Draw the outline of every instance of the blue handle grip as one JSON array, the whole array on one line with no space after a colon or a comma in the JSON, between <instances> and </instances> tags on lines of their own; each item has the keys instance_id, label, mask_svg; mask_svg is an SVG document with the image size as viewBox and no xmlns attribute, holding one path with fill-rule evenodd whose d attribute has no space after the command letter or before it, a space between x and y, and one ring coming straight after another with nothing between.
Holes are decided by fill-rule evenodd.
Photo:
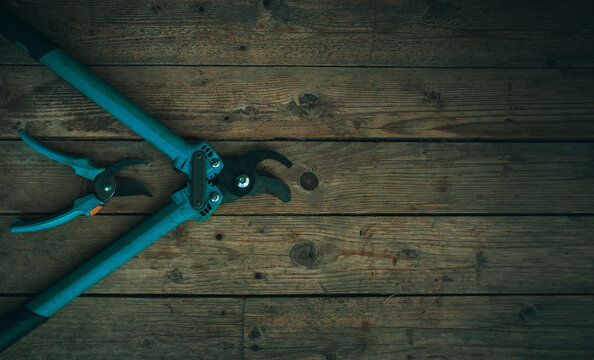
<instances>
[{"instance_id":1,"label":"blue handle grip","mask_svg":"<svg viewBox=\"0 0 594 360\"><path fill-rule=\"evenodd\" d=\"M34 59L38 60L45 54L58 48L57 45L34 28L29 25L17 16L12 13L0 5L0 34L28 52Z\"/></svg>"},{"instance_id":2,"label":"blue handle grip","mask_svg":"<svg viewBox=\"0 0 594 360\"><path fill-rule=\"evenodd\" d=\"M54 160L72 167L77 175L93 180L101 173L106 170L104 169L106 168L100 167L92 162L89 158L83 157L76 157L72 155L58 151L47 146L38 141L34 138L27 134L25 130L21 130L19 133L23 141L28 145L45 156Z\"/></svg>"},{"instance_id":3,"label":"blue handle grip","mask_svg":"<svg viewBox=\"0 0 594 360\"><path fill-rule=\"evenodd\" d=\"M26 304L27 308L38 315L48 317L64 306L99 281L142 251L161 237L186 220L193 219L201 221L208 216L201 217L191 206L186 195L187 189L182 189L172 195L172 202L151 216L129 232L108 246L72 272Z\"/></svg>"},{"instance_id":4,"label":"blue handle grip","mask_svg":"<svg viewBox=\"0 0 594 360\"><path fill-rule=\"evenodd\" d=\"M74 201L73 206L68 209L49 217L31 221L27 221L15 220L11 226L11 232L16 233L31 232L45 229L57 226L67 222L81 215L91 216L90 212L97 207L104 204L104 203L93 194L89 194Z\"/></svg>"},{"instance_id":5,"label":"blue handle grip","mask_svg":"<svg viewBox=\"0 0 594 360\"><path fill-rule=\"evenodd\" d=\"M172 159L174 167L189 175L191 168L190 159L192 154L197 150L195 146L188 143L135 104L95 74L74 59L61 49L57 49L48 53L39 59L40 61L77 89L119 120L125 125Z\"/></svg>"},{"instance_id":6,"label":"blue handle grip","mask_svg":"<svg viewBox=\"0 0 594 360\"><path fill-rule=\"evenodd\" d=\"M26 307L22 306L15 311L1 319L0 320L0 353L9 347L21 338L48 320L46 317L40 316L30 311Z\"/></svg>"}]
</instances>

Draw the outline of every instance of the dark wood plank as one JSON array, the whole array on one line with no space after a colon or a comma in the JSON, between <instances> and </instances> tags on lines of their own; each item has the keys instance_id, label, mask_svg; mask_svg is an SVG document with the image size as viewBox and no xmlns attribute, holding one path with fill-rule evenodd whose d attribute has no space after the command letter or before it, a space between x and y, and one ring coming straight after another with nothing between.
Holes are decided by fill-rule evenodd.
<instances>
[{"instance_id":1,"label":"dark wood plank","mask_svg":"<svg viewBox=\"0 0 594 360\"><path fill-rule=\"evenodd\" d=\"M594 137L593 86L594 70L428 69L358 68L301 68L155 67L99 67L91 69L176 132L190 137L259 139L284 137L308 139L358 137L397 139L437 138L462 139L474 138L493 139L581 139ZM18 139L18 130L26 127L32 134L47 137L131 139L139 138L118 121L45 67L2 66L0 70L0 139Z\"/></svg>"},{"instance_id":2,"label":"dark wood plank","mask_svg":"<svg viewBox=\"0 0 594 360\"><path fill-rule=\"evenodd\" d=\"M268 148L279 151L295 163L291 169L281 169L282 165L270 162L264 163L264 169L285 180L291 187L293 198L292 203L284 204L271 196L251 196L219 208L219 214L345 214L458 213L526 214L593 213L594 206L594 143L476 143L324 142L212 142L210 143L220 154L237 155L253 149ZM69 206L74 199L81 195L84 179L75 176L70 168L42 156L20 141L2 141L0 147L0 213L39 213L54 212ZM147 143L130 141L102 142L59 141L47 143L60 150L88 156L101 164L108 164L124 158L139 158L152 162L152 167L138 166L122 174L142 182L155 194L155 198L141 197L116 198L107 203L104 213L152 213L167 203L171 194L185 183L185 177L172 171L170 161Z\"/></svg>"},{"instance_id":3,"label":"dark wood plank","mask_svg":"<svg viewBox=\"0 0 594 360\"><path fill-rule=\"evenodd\" d=\"M44 0L7 5L60 44L83 62L94 64L228 64L355 65L441 66L454 67L574 67L594 65L592 20L594 11L588 0L542 1L436 0L411 2L403 0L366 2L337 0L329 1L256 0L248 1L160 1L156 2L107 0L99 2L89 0L76 3ZM0 63L33 63L21 50L2 39L0 43Z\"/></svg>"},{"instance_id":4,"label":"dark wood plank","mask_svg":"<svg viewBox=\"0 0 594 360\"><path fill-rule=\"evenodd\" d=\"M150 294L219 294L223 295L262 294L393 294L594 293L594 280L592 276L594 217L367 217L215 216L203 223L186 222L88 291L92 293ZM7 230L14 216L1 216L0 224L0 293L38 293L142 220L141 216L103 216L81 219L50 230L26 234L11 234Z\"/></svg>"},{"instance_id":5,"label":"dark wood plank","mask_svg":"<svg viewBox=\"0 0 594 360\"><path fill-rule=\"evenodd\" d=\"M1 359L156 359L187 358L199 354L201 359L235 359L242 358L243 304L241 299L221 298L200 299L158 298L78 298L56 314L46 323L22 339L2 354ZM3 316L27 299L0 297L0 306Z\"/></svg>"},{"instance_id":6,"label":"dark wood plank","mask_svg":"<svg viewBox=\"0 0 594 360\"><path fill-rule=\"evenodd\" d=\"M246 300L245 317L245 359L484 359L591 359L594 355L592 346L594 317L594 297L524 297L433 297L411 298L404 297L384 298L255 298Z\"/></svg>"}]
</instances>

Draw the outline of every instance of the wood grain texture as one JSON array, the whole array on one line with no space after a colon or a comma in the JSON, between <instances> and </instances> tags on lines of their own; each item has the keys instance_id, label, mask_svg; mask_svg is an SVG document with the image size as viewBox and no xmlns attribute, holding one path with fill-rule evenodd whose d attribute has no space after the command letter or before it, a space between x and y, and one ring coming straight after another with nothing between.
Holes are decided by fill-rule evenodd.
<instances>
[{"instance_id":1,"label":"wood grain texture","mask_svg":"<svg viewBox=\"0 0 594 360\"><path fill-rule=\"evenodd\" d=\"M203 223L187 222L180 226L88 291L100 294L215 294L224 295L367 294L403 294L594 293L594 280L591 275L594 261L594 217L389 217L215 216ZM0 233L0 293L38 293L141 221L141 216L98 216L78 220L47 231L25 234ZM13 216L1 216L0 229L8 229Z\"/></svg>"},{"instance_id":2,"label":"wood grain texture","mask_svg":"<svg viewBox=\"0 0 594 360\"><path fill-rule=\"evenodd\" d=\"M109 0L98 2L88 0L75 3L61 1L37 0L7 5L83 62L93 64L232 64L269 65L274 64L307 65L377 65L455 67L579 67L594 65L592 17L594 10L588 1L499 1L477 0L381 1L367 2L338 0L328 1L257 0L247 1L160 1L146 2L138 0L123 1ZM0 38L0 63L34 63L24 53Z\"/></svg>"},{"instance_id":3,"label":"wood grain texture","mask_svg":"<svg viewBox=\"0 0 594 360\"><path fill-rule=\"evenodd\" d=\"M379 298L257 298L246 300L245 315L245 359L503 359L591 359L594 354L592 347L594 315L594 297L527 297L432 297L410 298L405 297Z\"/></svg>"},{"instance_id":4,"label":"wood grain texture","mask_svg":"<svg viewBox=\"0 0 594 360\"><path fill-rule=\"evenodd\" d=\"M591 100L594 96L594 70L434 69L348 68L261 68L166 66L114 67L96 66L91 69L177 133L186 136L212 139L247 138L252 139L275 138L307 139L346 138L416 139L424 138L473 139L591 139L594 135L594 108ZM0 66L0 139L16 139L19 129L26 128L34 135L63 138L138 139L131 131L48 69L42 67Z\"/></svg>"},{"instance_id":5,"label":"wood grain texture","mask_svg":"<svg viewBox=\"0 0 594 360\"><path fill-rule=\"evenodd\" d=\"M263 169L286 181L291 187L293 201L287 205L268 195L251 196L223 206L218 210L218 214L346 214L459 213L525 214L592 213L594 209L594 145L590 143L464 143L336 142L214 142L210 144L220 153L232 156L256 149L267 148L278 151L294 162L292 169L284 169L282 165L270 162L263 163ZM84 179L75 176L70 168L42 156L20 141L2 141L0 145L0 213L52 213L67 207L83 192ZM142 197L115 198L108 203L102 213L152 213L169 202L170 194L185 184L185 176L173 172L169 160L147 143L127 141L54 141L47 144L60 150L87 156L103 165L127 158L137 158L151 162L151 167L137 166L121 174L142 182L154 194L154 198ZM312 191L305 190L310 184L301 177L307 172L312 172L319 183ZM36 203L30 199L48 199Z\"/></svg>"},{"instance_id":6,"label":"wood grain texture","mask_svg":"<svg viewBox=\"0 0 594 360\"><path fill-rule=\"evenodd\" d=\"M38 328L3 353L0 358L5 359L25 359L29 360L44 359L173 359L186 358L192 354L197 355L202 359L237 359L242 357L243 306L242 299L216 298L204 299L154 298L78 298ZM0 306L3 315L26 300L22 298L0 298Z\"/></svg>"}]
</instances>

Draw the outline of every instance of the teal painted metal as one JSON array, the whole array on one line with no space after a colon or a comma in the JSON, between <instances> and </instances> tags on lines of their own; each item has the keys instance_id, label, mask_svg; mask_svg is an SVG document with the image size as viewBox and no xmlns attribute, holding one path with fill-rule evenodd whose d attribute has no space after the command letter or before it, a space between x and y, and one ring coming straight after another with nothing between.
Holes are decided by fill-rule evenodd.
<instances>
[{"instance_id":1,"label":"teal painted metal","mask_svg":"<svg viewBox=\"0 0 594 360\"><path fill-rule=\"evenodd\" d=\"M43 144L27 134L25 130L21 130L19 133L24 142L35 150L49 158L67 165L71 166L77 175L84 177L90 180L94 180L98 175L107 169L103 167L100 167L92 162L89 158L83 157L81 158L70 155L51 148Z\"/></svg>"},{"instance_id":2,"label":"teal painted metal","mask_svg":"<svg viewBox=\"0 0 594 360\"><path fill-rule=\"evenodd\" d=\"M173 162L173 166L186 174L190 175L191 166L190 161L191 155L197 150L199 146L189 144L176 134L166 127L145 111L140 108L106 82L74 59L61 49L56 49L39 58L41 62L120 121L129 128L154 146L170 158Z\"/></svg>"},{"instance_id":3,"label":"teal painted metal","mask_svg":"<svg viewBox=\"0 0 594 360\"><path fill-rule=\"evenodd\" d=\"M42 154L52 159L72 167L76 174L91 180L96 180L95 189L94 193L85 196L75 200L72 206L68 209L48 217L31 221L22 221L18 219L13 222L10 229L13 233L31 232L45 229L60 225L73 219L80 215L93 216L110 197L114 195L119 182L115 180L116 173L124 167L145 162L134 160L126 160L112 165L107 169L96 165L89 158L83 157L77 157L51 148L43 144L27 134L23 129L20 134L24 142ZM126 189L126 183L123 184L122 193L130 192L130 186L138 185L135 181L128 179Z\"/></svg>"},{"instance_id":4,"label":"teal painted metal","mask_svg":"<svg viewBox=\"0 0 594 360\"><path fill-rule=\"evenodd\" d=\"M91 258L78 268L48 289L27 303L26 308L34 313L45 317L49 317L89 288L142 251L161 237L186 220L204 221L210 214L202 215L191 207L189 200L188 187L173 194L171 202L125 235ZM213 212L219 205L211 202Z\"/></svg>"},{"instance_id":5,"label":"teal painted metal","mask_svg":"<svg viewBox=\"0 0 594 360\"><path fill-rule=\"evenodd\" d=\"M76 199L71 207L68 209L48 217L35 221L30 221L24 222L16 219L11 226L10 231L14 233L20 233L37 231L46 229L63 224L81 215L91 216L91 211L98 206L104 205L104 203L93 194L88 194L86 196Z\"/></svg>"}]
</instances>

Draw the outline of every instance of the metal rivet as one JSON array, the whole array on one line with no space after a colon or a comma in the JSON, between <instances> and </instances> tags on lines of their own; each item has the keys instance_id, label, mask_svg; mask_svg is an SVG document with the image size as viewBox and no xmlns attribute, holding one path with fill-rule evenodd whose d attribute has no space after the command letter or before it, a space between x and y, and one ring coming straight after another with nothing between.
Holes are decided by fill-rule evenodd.
<instances>
[{"instance_id":1,"label":"metal rivet","mask_svg":"<svg viewBox=\"0 0 594 360\"><path fill-rule=\"evenodd\" d=\"M112 188L111 184L109 183L105 183L104 186L103 190L106 192L109 192Z\"/></svg>"},{"instance_id":2,"label":"metal rivet","mask_svg":"<svg viewBox=\"0 0 594 360\"><path fill-rule=\"evenodd\" d=\"M237 176L235 182L236 186L240 188L244 188L248 187L250 183L250 179L248 175L246 174L241 174Z\"/></svg>"},{"instance_id":3,"label":"metal rivet","mask_svg":"<svg viewBox=\"0 0 594 360\"><path fill-rule=\"evenodd\" d=\"M218 202L220 200L220 196L219 193L215 192L211 192L209 196L210 200L213 202Z\"/></svg>"},{"instance_id":4,"label":"metal rivet","mask_svg":"<svg viewBox=\"0 0 594 360\"><path fill-rule=\"evenodd\" d=\"M215 158L211 159L210 163L211 167L216 168L218 168L219 167L221 162L220 161L218 158Z\"/></svg>"}]
</instances>

